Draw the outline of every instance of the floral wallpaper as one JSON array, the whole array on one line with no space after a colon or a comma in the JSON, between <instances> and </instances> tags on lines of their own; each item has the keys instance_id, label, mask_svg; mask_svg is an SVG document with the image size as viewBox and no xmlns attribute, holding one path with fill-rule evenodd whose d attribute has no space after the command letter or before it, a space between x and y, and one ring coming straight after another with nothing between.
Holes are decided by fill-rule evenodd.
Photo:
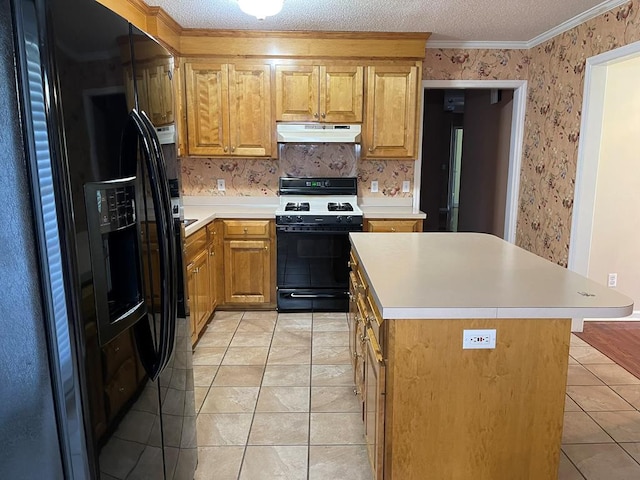
<instances>
[{"instance_id":1,"label":"floral wallpaper","mask_svg":"<svg viewBox=\"0 0 640 480\"><path fill-rule=\"evenodd\" d=\"M635 0L586 22L530 50L477 50L427 49L424 64L424 79L528 79L528 94L524 138L516 244L563 266L567 265L576 171L586 59L612 49L640 40L640 10Z\"/></svg>"},{"instance_id":2,"label":"floral wallpaper","mask_svg":"<svg viewBox=\"0 0 640 480\"><path fill-rule=\"evenodd\" d=\"M299 145L287 144L280 147L279 160L265 159L230 158L201 158L193 157L183 158L181 162L183 195L192 196L210 195L241 196L276 196L278 188L278 179L282 176L325 176L332 177L357 176L359 180L359 195L367 197L401 197L412 196L412 192L401 193L402 182L406 180L413 182L414 168L414 161L382 160L378 161L358 160L357 146L349 144L315 144ZM369 191L369 185L372 180L379 181L379 190L376 194ZM217 179L225 179L225 191L217 191Z\"/></svg>"},{"instance_id":3,"label":"floral wallpaper","mask_svg":"<svg viewBox=\"0 0 640 480\"><path fill-rule=\"evenodd\" d=\"M450 49L431 49L427 48L423 65L423 79L428 80L494 80L498 79L521 80L527 80L530 58L527 50L500 50L476 49L472 50Z\"/></svg>"}]
</instances>

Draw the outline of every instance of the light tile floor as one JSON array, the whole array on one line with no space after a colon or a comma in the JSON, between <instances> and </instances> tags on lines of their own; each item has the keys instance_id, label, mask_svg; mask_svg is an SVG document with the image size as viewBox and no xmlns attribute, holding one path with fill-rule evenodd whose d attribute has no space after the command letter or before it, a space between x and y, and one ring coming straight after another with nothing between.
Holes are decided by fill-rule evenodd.
<instances>
[{"instance_id":1,"label":"light tile floor","mask_svg":"<svg viewBox=\"0 0 640 480\"><path fill-rule=\"evenodd\" d=\"M640 385L640 380L573 334L571 340L568 378L559 480L625 480L640 479Z\"/></svg>"},{"instance_id":2,"label":"light tile floor","mask_svg":"<svg viewBox=\"0 0 640 480\"><path fill-rule=\"evenodd\" d=\"M371 480L359 407L353 392L353 376L349 359L346 314L336 313L279 314L275 312L217 312L193 352L199 450L199 464L195 480L336 479ZM572 334L559 480L640 480L640 380Z\"/></svg>"},{"instance_id":3,"label":"light tile floor","mask_svg":"<svg viewBox=\"0 0 640 480\"><path fill-rule=\"evenodd\" d=\"M359 405L353 391L353 376L348 350L347 318L345 313L323 313L279 314L275 312L217 312L196 347L193 358L199 451L199 463L195 480L253 480L282 479L321 480L332 479L371 480L372 476L364 441L364 432Z\"/></svg>"}]
</instances>

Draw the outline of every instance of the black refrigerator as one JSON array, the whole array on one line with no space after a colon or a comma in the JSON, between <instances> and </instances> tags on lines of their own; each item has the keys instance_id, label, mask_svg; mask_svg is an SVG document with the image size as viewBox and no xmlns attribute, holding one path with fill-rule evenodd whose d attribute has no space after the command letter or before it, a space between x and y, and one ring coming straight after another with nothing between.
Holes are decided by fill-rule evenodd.
<instances>
[{"instance_id":1,"label":"black refrigerator","mask_svg":"<svg viewBox=\"0 0 640 480\"><path fill-rule=\"evenodd\" d=\"M157 131L171 129L173 104L171 84L174 64L170 53L125 20L93 0L0 0L0 148L0 203L4 212L0 233L0 479L193 479L197 461L197 437L188 311L177 306L181 291L182 247L170 197L180 180L174 144L160 142Z\"/></svg>"}]
</instances>

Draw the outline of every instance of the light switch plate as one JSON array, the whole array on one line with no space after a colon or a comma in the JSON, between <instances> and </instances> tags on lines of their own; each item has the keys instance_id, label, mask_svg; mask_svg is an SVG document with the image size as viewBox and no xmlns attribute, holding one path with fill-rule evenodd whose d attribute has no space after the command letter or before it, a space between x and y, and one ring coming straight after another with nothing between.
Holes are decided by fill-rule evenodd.
<instances>
[{"instance_id":1,"label":"light switch plate","mask_svg":"<svg viewBox=\"0 0 640 480\"><path fill-rule=\"evenodd\" d=\"M376 180L372 181L371 182L371 192L373 193L377 193L378 191L378 181Z\"/></svg>"},{"instance_id":2,"label":"light switch plate","mask_svg":"<svg viewBox=\"0 0 640 480\"><path fill-rule=\"evenodd\" d=\"M470 330L465 329L463 332L463 349L495 349L496 345L496 329Z\"/></svg>"},{"instance_id":3,"label":"light switch plate","mask_svg":"<svg viewBox=\"0 0 640 480\"><path fill-rule=\"evenodd\" d=\"M402 192L404 193L408 193L410 190L410 181L403 181L402 186Z\"/></svg>"},{"instance_id":4,"label":"light switch plate","mask_svg":"<svg viewBox=\"0 0 640 480\"><path fill-rule=\"evenodd\" d=\"M225 180L223 179L218 179L217 182L217 187L218 191L225 191L226 189Z\"/></svg>"}]
</instances>

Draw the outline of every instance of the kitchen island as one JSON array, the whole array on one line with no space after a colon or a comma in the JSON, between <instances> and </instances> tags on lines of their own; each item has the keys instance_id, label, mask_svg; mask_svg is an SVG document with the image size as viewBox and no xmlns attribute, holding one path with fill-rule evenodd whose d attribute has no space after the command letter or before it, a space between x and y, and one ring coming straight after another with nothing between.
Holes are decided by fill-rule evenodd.
<instances>
[{"instance_id":1,"label":"kitchen island","mask_svg":"<svg viewBox=\"0 0 640 480\"><path fill-rule=\"evenodd\" d=\"M627 297L492 236L481 234L416 233L398 234L352 233L350 344L355 373L356 390L362 403L365 435L376 479L545 480L557 479L564 410L571 317L622 317L632 313L633 301ZM462 348L465 335L469 346L477 348Z\"/></svg>"}]
</instances>

